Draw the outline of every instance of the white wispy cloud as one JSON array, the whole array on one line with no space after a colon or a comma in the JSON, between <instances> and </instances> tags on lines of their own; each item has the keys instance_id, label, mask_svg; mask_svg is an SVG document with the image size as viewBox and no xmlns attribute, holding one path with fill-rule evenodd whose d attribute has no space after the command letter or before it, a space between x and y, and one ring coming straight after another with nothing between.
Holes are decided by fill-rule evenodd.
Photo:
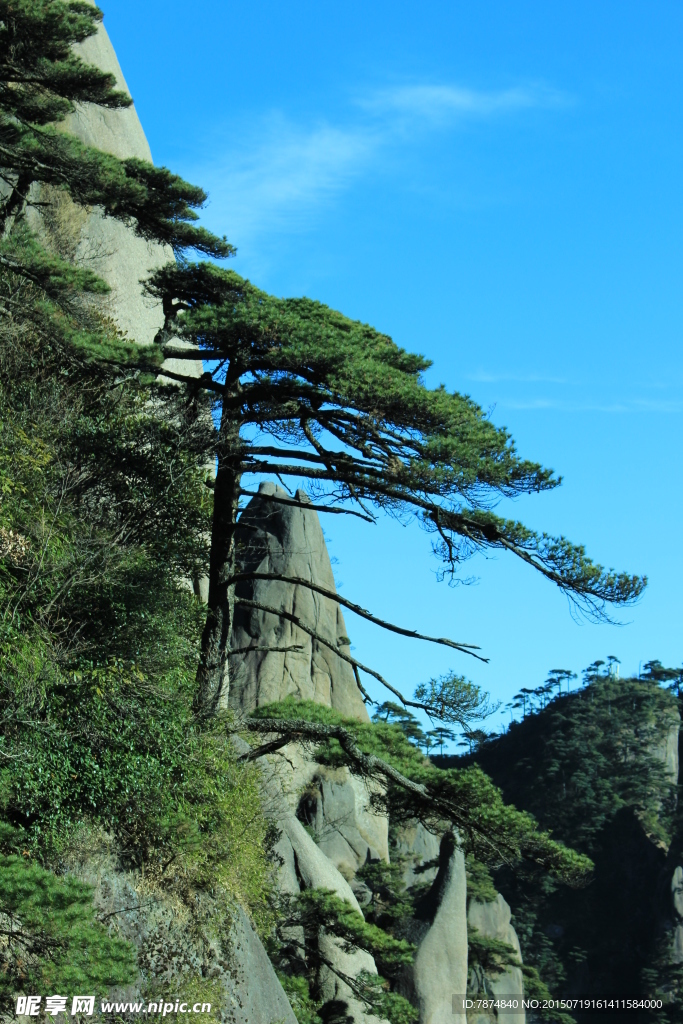
<instances>
[{"instance_id":1,"label":"white wispy cloud","mask_svg":"<svg viewBox=\"0 0 683 1024\"><path fill-rule=\"evenodd\" d=\"M306 130L280 118L269 118L259 132L259 139L233 151L228 158L219 159L204 167L201 173L211 197L211 220L224 222L230 237L239 241L265 229L272 231L293 226L294 220L299 228L306 227L312 211L335 196L366 168L377 150L378 140L368 131L341 128L323 123Z\"/></svg>"},{"instance_id":2,"label":"white wispy cloud","mask_svg":"<svg viewBox=\"0 0 683 1024\"><path fill-rule=\"evenodd\" d=\"M395 86L389 89L379 90L375 94L360 101L360 105L376 114L399 115L424 122L440 122L455 117L485 117L527 109L565 106L571 101L568 95L542 85L518 87L494 91L478 90L451 85L425 84Z\"/></svg>"},{"instance_id":3,"label":"white wispy cloud","mask_svg":"<svg viewBox=\"0 0 683 1024\"><path fill-rule=\"evenodd\" d=\"M314 213L337 197L363 174L376 173L390 162L386 160L386 150L419 145L425 131L449 131L463 118L483 120L532 108L546 108L566 101L561 94L543 86L521 87L495 91L477 90L450 84L410 84L372 91L350 104L346 118L335 123L323 119L313 124L299 124L277 113L261 118L257 130L231 131L230 145L216 140L213 159L189 170L211 192L211 225L220 226L239 247L262 231L305 230L310 226Z\"/></svg>"},{"instance_id":4,"label":"white wispy cloud","mask_svg":"<svg viewBox=\"0 0 683 1024\"><path fill-rule=\"evenodd\" d=\"M517 383L538 383L564 385L570 383L568 379L563 377L533 373L523 373L519 374L503 373L493 373L481 370L467 375L466 379L479 383L504 383L508 382Z\"/></svg>"},{"instance_id":5,"label":"white wispy cloud","mask_svg":"<svg viewBox=\"0 0 683 1024\"><path fill-rule=\"evenodd\" d=\"M656 413L667 414L677 414L683 412L683 402L676 400L652 400L635 397L613 402L585 400L559 400L554 398L540 397L527 400L502 399L497 402L497 409L510 409L522 411L545 411L550 410L574 414L589 412L612 414Z\"/></svg>"}]
</instances>

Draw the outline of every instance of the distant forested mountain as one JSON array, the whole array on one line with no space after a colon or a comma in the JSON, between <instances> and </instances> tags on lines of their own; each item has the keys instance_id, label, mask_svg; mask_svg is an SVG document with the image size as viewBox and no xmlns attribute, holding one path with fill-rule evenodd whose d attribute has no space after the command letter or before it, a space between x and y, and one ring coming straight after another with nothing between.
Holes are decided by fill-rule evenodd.
<instances>
[{"instance_id":1,"label":"distant forested mountain","mask_svg":"<svg viewBox=\"0 0 683 1024\"><path fill-rule=\"evenodd\" d=\"M557 839L588 855L596 865L590 882L582 889L570 890L524 866L498 869L493 881L510 904L525 963L534 966L554 993L643 995L674 991L680 983L681 969L676 963L676 874L683 844L683 823L678 795L680 674L650 661L642 678L619 678L615 659L608 664L597 662L584 673L583 685L571 692L569 673L555 672L542 688L521 691L516 700L523 717L500 736L488 737L481 731L469 734L470 751L461 757L434 757L442 767L478 763L517 808L528 811ZM673 1004L657 1019L682 1020L680 1008Z\"/></svg>"}]
</instances>

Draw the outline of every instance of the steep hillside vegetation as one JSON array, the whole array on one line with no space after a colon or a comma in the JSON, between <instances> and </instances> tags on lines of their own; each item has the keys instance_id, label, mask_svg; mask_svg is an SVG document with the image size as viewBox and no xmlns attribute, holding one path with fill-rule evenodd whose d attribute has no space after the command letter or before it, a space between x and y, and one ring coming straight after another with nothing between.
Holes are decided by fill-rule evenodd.
<instances>
[{"instance_id":1,"label":"steep hillside vegetation","mask_svg":"<svg viewBox=\"0 0 683 1024\"><path fill-rule=\"evenodd\" d=\"M471 738L476 749L463 758L436 759L438 763L478 763L500 787L507 799L532 813L553 836L590 856L596 868L587 887L571 893L529 871L499 869L494 880L512 906L525 961L534 965L555 992L647 995L675 990L679 972L672 960L674 918L671 891L672 874L680 852L680 813L678 799L678 736L680 719L677 694L661 686L662 668L653 662L644 678L618 679L614 664L590 666L578 691L566 692L567 674L556 675L544 689L523 692L520 703L527 713L501 736L485 738L480 732ZM676 1005L665 1011L671 1019L679 1019Z\"/></svg>"}]
</instances>

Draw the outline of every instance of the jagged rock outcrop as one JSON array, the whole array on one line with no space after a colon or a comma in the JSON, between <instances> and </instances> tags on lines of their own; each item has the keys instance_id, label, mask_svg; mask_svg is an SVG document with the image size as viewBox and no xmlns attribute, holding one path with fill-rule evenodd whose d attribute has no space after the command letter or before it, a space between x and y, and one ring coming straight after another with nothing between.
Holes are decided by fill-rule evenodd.
<instances>
[{"instance_id":1,"label":"jagged rock outcrop","mask_svg":"<svg viewBox=\"0 0 683 1024\"><path fill-rule=\"evenodd\" d=\"M397 831L392 851L395 858L403 860L403 882L407 889L419 883L433 883L438 873L438 863L440 848L440 841L438 837L427 830L421 822L416 821L402 824Z\"/></svg>"},{"instance_id":2,"label":"jagged rock outcrop","mask_svg":"<svg viewBox=\"0 0 683 1024\"><path fill-rule=\"evenodd\" d=\"M517 960L522 962L522 955L519 940L511 921L511 909L500 892L494 900L484 902L472 900L469 905L467 918L469 929L475 929L480 936L500 941L511 947ZM487 994L502 998L516 997L521 1001L523 994L523 975L520 967L509 965L502 973L494 975L486 975L482 978L470 979L470 989L475 989L483 995ZM518 1013L504 1015L506 1020L510 1017L511 1024L523 1024L526 1016L522 1008ZM477 1021L475 1017L468 1019L471 1024Z\"/></svg>"},{"instance_id":3,"label":"jagged rock outcrop","mask_svg":"<svg viewBox=\"0 0 683 1024\"><path fill-rule=\"evenodd\" d=\"M467 885L464 855L457 845L454 836L449 833L442 838L440 846L438 874L430 890L416 907L416 917L409 927L407 936L417 947L414 963L403 978L402 991L420 1010L420 1024L465 1024L466 1016L461 1010L457 997L464 997L467 990Z\"/></svg>"},{"instance_id":4,"label":"jagged rock outcrop","mask_svg":"<svg viewBox=\"0 0 683 1024\"><path fill-rule=\"evenodd\" d=\"M307 588L278 581L255 580L239 583L231 646L234 651L248 647L296 649L283 651L259 651L235 656L231 669L229 704L236 712L247 713L259 706L288 697L314 701L329 706L346 716L368 721L367 711L350 665L294 624L273 613L238 605L241 597L262 606L294 614L319 635L334 645L348 640L343 616L339 604ZM372 786L355 777L346 769L328 769L305 758L297 744L290 744L277 762L284 794L304 822L314 828L318 845L347 879L369 858L388 860L388 822L384 815L375 813L371 806ZM287 493L270 483L264 483L241 516L236 538L240 571L270 573L313 582L331 592L336 592L332 568L317 512L280 503L272 498L288 498ZM305 504L308 500L304 491L297 491L296 500Z\"/></svg>"},{"instance_id":5,"label":"jagged rock outcrop","mask_svg":"<svg viewBox=\"0 0 683 1024\"><path fill-rule=\"evenodd\" d=\"M282 893L293 895L309 889L327 889L350 904L362 915L362 911L351 886L312 838L295 815L282 784L282 771L267 762L262 765L264 808L281 833L275 851L280 860L279 873L279 888ZM361 950L347 951L343 941L322 931L318 938L318 951L324 962L319 971L318 982L319 996L328 1004L345 1003L347 1016L356 1024L380 1024L376 1017L367 1013L363 1004L358 1000L346 979L354 979L363 974L377 974L377 969L372 956ZM233 741L240 752L248 752L249 746L237 736ZM297 927L288 938L298 941Z\"/></svg>"},{"instance_id":6,"label":"jagged rock outcrop","mask_svg":"<svg viewBox=\"0 0 683 1024\"><path fill-rule=\"evenodd\" d=\"M66 195L52 189L44 189L40 199L48 198L50 205L45 212L32 211L32 226L40 231L46 241L96 272L109 284L111 292L99 301L102 309L128 337L144 345L151 343L164 320L160 304L144 295L140 281L152 271L172 261L174 257L171 248L139 238L126 223L104 216L98 208L86 210L76 207ZM137 158L152 163L152 155L135 108L105 109L90 103L78 103L74 112L67 117L63 128L85 143L122 159ZM76 50L84 60L115 76L118 88L128 93L127 85L105 28L101 23L96 33L77 46Z\"/></svg>"},{"instance_id":7,"label":"jagged rock outcrop","mask_svg":"<svg viewBox=\"0 0 683 1024\"><path fill-rule=\"evenodd\" d=\"M239 656L231 673L229 703L231 707L247 712L264 704L291 696L328 705L346 716L368 722L368 715L350 665L325 646L290 622L270 613L237 605L232 640L233 650L250 646L299 648L282 652L256 652ZM273 573L313 582L335 593L334 576L317 512L277 503L273 498L289 499L286 491L264 482L241 516L237 536L240 570ZM306 588L276 581L241 582L236 589L236 598L246 598L258 604L297 615L325 639L335 645L348 643L344 619L339 604ZM297 491L296 500L305 503L308 499L304 491Z\"/></svg>"},{"instance_id":8,"label":"jagged rock outcrop","mask_svg":"<svg viewBox=\"0 0 683 1024\"><path fill-rule=\"evenodd\" d=\"M77 207L64 192L46 188L40 198L50 204L45 209L29 209L29 221L47 244L99 274L111 286L109 294L97 300L101 309L128 338L142 345L151 344L163 323L161 303L146 294L141 282L154 271L174 260L171 247L142 239L127 225L116 219L105 217L98 208L86 210ZM135 108L106 109L90 103L76 103L74 112L65 119L64 129L85 143L122 159L133 158L153 162L150 148ZM83 60L114 76L120 91L129 91L115 52L104 25L100 23L97 32L75 47ZM195 376L202 375L202 363L187 360L167 359L163 368Z\"/></svg>"},{"instance_id":9,"label":"jagged rock outcrop","mask_svg":"<svg viewBox=\"0 0 683 1024\"><path fill-rule=\"evenodd\" d=\"M353 877L365 860L389 860L388 819L372 810L369 786L343 769L333 770L307 760L297 744L290 744L269 763L267 791L281 801L269 811L283 834L277 849L281 858L280 887L286 893L312 887L329 888L356 906L362 889ZM464 995L467 988L467 933L466 878L463 854L447 836L442 842L417 822L402 824L394 840L393 853L402 860L405 886L434 882L407 937L419 946L415 963L404 979L403 991L420 1009L420 1024L436 1024L463 1018L453 1012L453 995ZM240 713L289 696L316 701L365 721L368 717L351 668L320 643L288 621L272 613L237 604L232 648L300 646L302 650L258 652L237 655L232 669L229 702ZM335 592L333 574L317 512L273 501L289 497L284 491L266 482L242 515L238 532L239 570L272 573L313 582ZM297 615L315 632L334 643L348 636L338 604L303 587L277 581L251 581L239 584L236 597ZM346 1001L354 1022L369 1019L335 971L328 971L320 987L325 999ZM355 975L359 969L370 969L359 954L340 956L339 943L325 936L326 950L340 972ZM494 909L507 917L506 928L486 910L484 927L504 932L518 954L520 948L502 896ZM507 986L521 993L521 973L517 967ZM294 815L313 830L315 844ZM308 497L300 490L295 499L305 505Z\"/></svg>"},{"instance_id":10,"label":"jagged rock outcrop","mask_svg":"<svg viewBox=\"0 0 683 1024\"><path fill-rule=\"evenodd\" d=\"M319 766L308 784L298 804L297 811L301 819L313 828L318 846L344 876L350 878L366 861L389 860L388 837L388 825L386 817L371 810L369 800L377 786L352 775L345 769L331 769Z\"/></svg>"}]
</instances>

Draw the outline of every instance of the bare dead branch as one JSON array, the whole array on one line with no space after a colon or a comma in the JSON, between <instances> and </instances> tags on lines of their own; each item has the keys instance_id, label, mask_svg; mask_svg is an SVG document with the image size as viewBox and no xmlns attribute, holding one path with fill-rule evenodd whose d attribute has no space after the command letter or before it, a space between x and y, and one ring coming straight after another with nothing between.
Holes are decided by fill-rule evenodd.
<instances>
[{"instance_id":1,"label":"bare dead branch","mask_svg":"<svg viewBox=\"0 0 683 1024\"><path fill-rule=\"evenodd\" d=\"M280 504L296 507L306 510L310 510L335 514L345 514L352 515L372 524L376 523L375 519L369 516L351 509L347 509L311 503L312 502L299 502L294 499L284 498L279 496L266 494L262 492L257 492L241 489L240 493L245 496L252 497L257 497Z\"/></svg>"},{"instance_id":2,"label":"bare dead branch","mask_svg":"<svg viewBox=\"0 0 683 1024\"><path fill-rule=\"evenodd\" d=\"M235 603L247 607L251 607L290 621L300 629L309 635L319 643L329 649L341 659L353 667L374 677L386 688L398 698L405 707L412 707L426 712L429 716L439 718L438 710L434 706L421 702L408 699L379 673L355 659L343 651L331 641L324 637L297 616L287 611L269 606L244 598L236 597ZM454 719L464 726L468 724L465 720ZM361 693L367 698L367 693L361 687Z\"/></svg>"},{"instance_id":3,"label":"bare dead branch","mask_svg":"<svg viewBox=\"0 0 683 1024\"><path fill-rule=\"evenodd\" d=\"M434 637L403 628L375 616L360 606L342 597L337 593L310 581L295 577L290 577L275 573L267 573L256 571L234 574L228 581L229 585L248 580L279 581L290 584L303 586L347 608L361 617L385 629L410 638L422 640L446 646L474 657L483 662L488 663L488 659L474 653L480 649L477 645L456 642L446 638L440 638Z\"/></svg>"},{"instance_id":4,"label":"bare dead branch","mask_svg":"<svg viewBox=\"0 0 683 1024\"><path fill-rule=\"evenodd\" d=\"M275 647L269 647L249 646L235 649L228 652L228 656L230 656L254 652L286 652L299 651L303 650L303 645L294 645Z\"/></svg>"}]
</instances>

